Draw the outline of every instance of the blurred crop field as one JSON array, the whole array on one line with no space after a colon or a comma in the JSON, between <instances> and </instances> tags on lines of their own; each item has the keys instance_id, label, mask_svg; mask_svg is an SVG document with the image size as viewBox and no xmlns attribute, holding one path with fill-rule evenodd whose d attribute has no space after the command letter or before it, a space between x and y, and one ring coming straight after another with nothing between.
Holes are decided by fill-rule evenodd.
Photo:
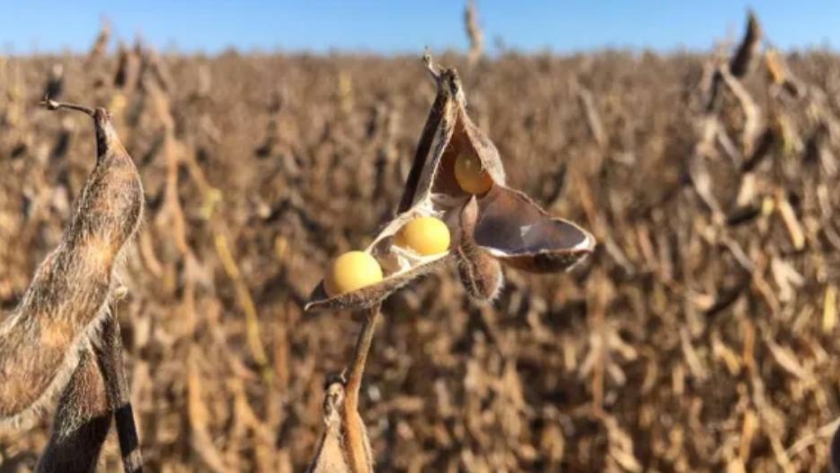
<instances>
[{"instance_id":1,"label":"blurred crop field","mask_svg":"<svg viewBox=\"0 0 840 473\"><path fill-rule=\"evenodd\" d=\"M464 55L444 54L435 60L460 70L471 115L498 147L511 182L547 209L592 231L599 243L596 254L567 274L540 277L506 269L506 289L493 305L477 306L468 299L452 266L403 289L386 302L368 363L361 403L379 471L417 472L624 471L729 472L824 471L840 405L840 368L837 309L840 280L840 162L840 57L819 52L791 55L757 52L741 78L715 79L715 66L727 62L736 44L703 54L598 53L569 57L509 53L472 63ZM148 471L304 471L322 428L323 382L348 364L360 321L350 312L304 314L302 308L332 257L362 246L395 211L435 90L419 57L260 55L179 56L128 47L108 54L0 58L0 317L16 307L41 259L57 244L95 157L92 125L81 115L48 113L37 106L47 89L58 99L110 108L122 139L141 171L148 202L143 227L125 262L122 278L130 293L119 309L134 407ZM51 415L47 412L34 427L0 436L1 471L30 471L47 440ZM108 440L100 470L120 471L116 438Z\"/></svg>"}]
</instances>

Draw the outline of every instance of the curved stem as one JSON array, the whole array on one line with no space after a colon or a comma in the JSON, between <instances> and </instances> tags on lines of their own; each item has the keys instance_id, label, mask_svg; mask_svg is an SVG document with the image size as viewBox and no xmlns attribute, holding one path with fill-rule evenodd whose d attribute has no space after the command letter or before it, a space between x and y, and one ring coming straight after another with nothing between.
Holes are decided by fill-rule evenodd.
<instances>
[{"instance_id":1,"label":"curved stem","mask_svg":"<svg viewBox=\"0 0 840 473\"><path fill-rule=\"evenodd\" d=\"M423 55L423 59L425 66L427 70L431 75L435 81L439 83L441 79L440 68L435 65L430 50L427 46Z\"/></svg>"},{"instance_id":2,"label":"curved stem","mask_svg":"<svg viewBox=\"0 0 840 473\"><path fill-rule=\"evenodd\" d=\"M351 368L345 387L345 409L349 412L357 411L360 390L365 366L368 354L371 346L376 324L380 315L381 304L376 304L365 312L365 319L355 347L354 357Z\"/></svg>"},{"instance_id":3,"label":"curved stem","mask_svg":"<svg viewBox=\"0 0 840 473\"><path fill-rule=\"evenodd\" d=\"M40 104L50 110L69 109L79 111L87 114L92 117L95 115L94 109L80 105L62 102L58 102L53 100L48 97L45 97Z\"/></svg>"}]
</instances>

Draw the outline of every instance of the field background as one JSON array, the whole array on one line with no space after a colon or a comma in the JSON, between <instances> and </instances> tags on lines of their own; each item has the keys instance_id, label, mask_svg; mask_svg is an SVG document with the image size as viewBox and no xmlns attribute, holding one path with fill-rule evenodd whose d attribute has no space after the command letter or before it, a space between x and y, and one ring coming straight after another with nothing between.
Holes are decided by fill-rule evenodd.
<instances>
[{"instance_id":1,"label":"field background","mask_svg":"<svg viewBox=\"0 0 840 473\"><path fill-rule=\"evenodd\" d=\"M472 116L498 147L512 183L553 213L590 228L600 243L596 254L569 274L539 277L507 270L505 291L491 307L470 303L452 267L421 280L387 300L368 365L360 408L371 437L379 471L509 472L526 471L824 471L840 400L837 313L840 254L838 171L840 60L831 54L812 53L785 58L803 93L796 97L773 83L760 55L743 82L758 106L755 141L742 142L746 114L728 88L719 99L721 138L701 147L714 55L602 53L569 57L507 54L470 64L464 56L445 54L435 59L460 70ZM120 309L135 412L148 471L303 471L321 428L322 384L349 361L360 322L350 312L303 314L302 307L332 256L364 245L394 210L435 90L418 57L268 55L172 56L125 50L129 77L119 84L117 55L0 58L0 313L13 310L38 264L57 243L94 158L93 128L85 116L47 112L36 106L57 63L63 66L62 100L111 107L121 137L138 165L147 192L147 214L138 241L129 252L122 277L131 292ZM29 471L48 437L49 414L31 429L0 436L1 471ZM103 456L102 471L119 471L118 448L112 437ZM749 173L740 172L766 135L769 148Z\"/></svg>"}]
</instances>

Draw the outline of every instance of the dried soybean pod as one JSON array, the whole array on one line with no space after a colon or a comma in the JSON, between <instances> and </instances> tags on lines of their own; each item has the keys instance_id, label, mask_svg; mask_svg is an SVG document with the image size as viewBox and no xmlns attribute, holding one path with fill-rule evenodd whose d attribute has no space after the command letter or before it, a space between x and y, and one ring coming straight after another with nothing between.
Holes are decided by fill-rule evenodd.
<instances>
[{"instance_id":1,"label":"dried soybean pod","mask_svg":"<svg viewBox=\"0 0 840 473\"><path fill-rule=\"evenodd\" d=\"M830 465L832 473L840 473L840 426L835 432L835 433L830 444Z\"/></svg>"},{"instance_id":2,"label":"dried soybean pod","mask_svg":"<svg viewBox=\"0 0 840 473\"><path fill-rule=\"evenodd\" d=\"M142 459L131 407L128 397L128 389L122 359L122 346L115 304L111 304L111 312L104 321L95 341L85 340L79 364L60 397L50 440L39 461L36 473L60 472L67 473L92 471L107 435L112 415L114 419L123 460L123 468L126 473L142 473Z\"/></svg>"},{"instance_id":3,"label":"dried soybean pod","mask_svg":"<svg viewBox=\"0 0 840 473\"><path fill-rule=\"evenodd\" d=\"M496 186L483 198L478 201L478 221L473 235L477 245L507 266L533 273L547 273L567 271L583 260L594 251L596 240L590 233L572 222L551 216L537 205L526 194L501 186Z\"/></svg>"},{"instance_id":4,"label":"dried soybean pod","mask_svg":"<svg viewBox=\"0 0 840 473\"><path fill-rule=\"evenodd\" d=\"M346 454L342 446L342 412L345 398L344 379L332 379L327 383L323 406L325 430L316 449L316 452L306 472L311 473L351 473Z\"/></svg>"},{"instance_id":5,"label":"dried soybean pod","mask_svg":"<svg viewBox=\"0 0 840 473\"><path fill-rule=\"evenodd\" d=\"M92 335L107 313L110 295L115 286L114 273L125 245L132 239L141 221L144 201L143 189L135 165L116 135L107 111L101 107L96 109L46 100L43 105L52 110L65 109L80 111L93 118L95 129L97 156L95 166L83 188L73 216L58 247L51 252L37 270L19 306L0 325L0 412L0 427L17 426L29 420L66 385L78 364L82 343Z\"/></svg>"},{"instance_id":6,"label":"dried soybean pod","mask_svg":"<svg viewBox=\"0 0 840 473\"><path fill-rule=\"evenodd\" d=\"M112 410L106 394L105 383L97 364L96 354L89 341L85 340L79 359L79 363L70 380L60 397L50 440L41 457L35 471L39 473L56 472L87 472L94 471L103 444L110 428Z\"/></svg>"},{"instance_id":7,"label":"dried soybean pod","mask_svg":"<svg viewBox=\"0 0 840 473\"><path fill-rule=\"evenodd\" d=\"M111 37L111 24L106 18L102 18L100 31L93 45L92 46L88 56L88 61L100 59L105 55L108 43Z\"/></svg>"},{"instance_id":8,"label":"dried soybean pod","mask_svg":"<svg viewBox=\"0 0 840 473\"><path fill-rule=\"evenodd\" d=\"M59 63L55 63L52 67L46 84L44 88L44 95L51 97L59 97L62 93L64 89L64 66Z\"/></svg>"},{"instance_id":9,"label":"dried soybean pod","mask_svg":"<svg viewBox=\"0 0 840 473\"><path fill-rule=\"evenodd\" d=\"M762 34L762 29L754 12L750 11L748 15L747 28L744 37L735 54L731 59L729 67L731 73L734 77L741 78L749 71L752 61L758 50Z\"/></svg>"},{"instance_id":10,"label":"dried soybean pod","mask_svg":"<svg viewBox=\"0 0 840 473\"><path fill-rule=\"evenodd\" d=\"M305 309L367 308L379 303L395 291L450 259L458 257L461 234L461 213L472 198L476 197L478 208L472 242L460 249L461 273L472 294L480 298L491 297L498 288L497 273L479 267L493 267L494 263L481 263L485 253L502 264L532 272L547 273L569 269L594 251L595 238L586 231L573 223L550 215L522 193L507 186L503 163L496 145L471 121L466 109L466 100L460 77L455 69L439 69L426 54L424 60L437 88L437 95L428 116L395 218L386 224L364 251L379 261L384 273L382 280L338 295L330 295L323 281L313 291ZM447 251L428 256L405 254L400 234L413 220L432 217L445 223L454 243Z\"/></svg>"},{"instance_id":11,"label":"dried soybean pod","mask_svg":"<svg viewBox=\"0 0 840 473\"><path fill-rule=\"evenodd\" d=\"M358 404L364 369L372 341L376 323L379 319L381 305L377 304L366 310L364 323L358 338L350 373L346 379L342 376L331 380L328 384L323 405L325 428L313 459L307 471L309 473L373 473L373 455L366 428L358 411Z\"/></svg>"},{"instance_id":12,"label":"dried soybean pod","mask_svg":"<svg viewBox=\"0 0 840 473\"><path fill-rule=\"evenodd\" d=\"M486 301L493 300L499 293L503 285L503 274L500 263L487 252L478 247L473 236L478 216L478 206L477 201L474 196L461 212L460 220L462 233L460 243L457 249L457 258L459 274L464 285L471 297L479 301Z\"/></svg>"},{"instance_id":13,"label":"dried soybean pod","mask_svg":"<svg viewBox=\"0 0 840 473\"><path fill-rule=\"evenodd\" d=\"M371 347L376 324L380 317L381 303L365 311L365 319L355 347L353 363L345 385L344 400L342 414L342 427L343 441L350 469L354 473L371 473L373 469L373 455L366 428L358 411L358 404L366 360Z\"/></svg>"},{"instance_id":14,"label":"dried soybean pod","mask_svg":"<svg viewBox=\"0 0 840 473\"><path fill-rule=\"evenodd\" d=\"M330 384L324 403L326 428L309 471L369 473L373 467L370 443L358 409L359 388L381 302L397 289L453 257L458 260L461 278L473 297L482 300L495 298L502 284L501 264L532 272L545 273L567 270L594 251L595 237L573 223L551 216L522 193L506 186L504 170L498 150L468 116L461 81L456 70L435 68L428 53L423 59L437 86L437 96L428 116L395 218L388 222L363 252L378 262L384 276L382 280L340 293L326 290L325 279L315 288L305 309L326 308L368 308L367 320L358 340L351 374L346 382L341 381ZM437 229L426 233L412 222L428 222ZM447 243L428 246L425 237Z\"/></svg>"}]
</instances>

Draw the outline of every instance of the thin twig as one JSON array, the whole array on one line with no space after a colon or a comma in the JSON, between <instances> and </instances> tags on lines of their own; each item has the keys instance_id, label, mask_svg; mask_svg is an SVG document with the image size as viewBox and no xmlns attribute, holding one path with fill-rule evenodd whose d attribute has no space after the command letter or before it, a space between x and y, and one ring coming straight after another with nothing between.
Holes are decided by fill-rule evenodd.
<instances>
[{"instance_id":1,"label":"thin twig","mask_svg":"<svg viewBox=\"0 0 840 473\"><path fill-rule=\"evenodd\" d=\"M370 444L363 421L358 411L358 404L362 380L368 354L371 346L376 324L380 314L381 304L377 304L365 312L365 320L358 338L350 371L345 387L345 393L343 415L343 434L345 446L351 470L355 473L371 473L373 469L373 462Z\"/></svg>"},{"instance_id":2,"label":"thin twig","mask_svg":"<svg viewBox=\"0 0 840 473\"><path fill-rule=\"evenodd\" d=\"M426 46L423 56L423 61L427 70L436 82L439 82L441 78L441 74L439 66L434 63L430 49Z\"/></svg>"},{"instance_id":3,"label":"thin twig","mask_svg":"<svg viewBox=\"0 0 840 473\"><path fill-rule=\"evenodd\" d=\"M87 114L93 117L95 113L94 109L88 107L75 104L55 101L49 98L50 97L45 97L40 103L40 105L45 107L50 110L69 109L79 111Z\"/></svg>"},{"instance_id":4,"label":"thin twig","mask_svg":"<svg viewBox=\"0 0 840 473\"><path fill-rule=\"evenodd\" d=\"M468 55L468 62L471 66L475 65L483 54L484 46L484 34L479 24L477 8L474 0L468 0L464 15L465 28L470 41L470 47Z\"/></svg>"},{"instance_id":5,"label":"thin twig","mask_svg":"<svg viewBox=\"0 0 840 473\"><path fill-rule=\"evenodd\" d=\"M356 344L352 366L346 382L346 392L345 409L354 411L357 410L360 390L368 353L369 353L375 329L375 325L379 318L381 305L377 304L366 311L363 325Z\"/></svg>"}]
</instances>

